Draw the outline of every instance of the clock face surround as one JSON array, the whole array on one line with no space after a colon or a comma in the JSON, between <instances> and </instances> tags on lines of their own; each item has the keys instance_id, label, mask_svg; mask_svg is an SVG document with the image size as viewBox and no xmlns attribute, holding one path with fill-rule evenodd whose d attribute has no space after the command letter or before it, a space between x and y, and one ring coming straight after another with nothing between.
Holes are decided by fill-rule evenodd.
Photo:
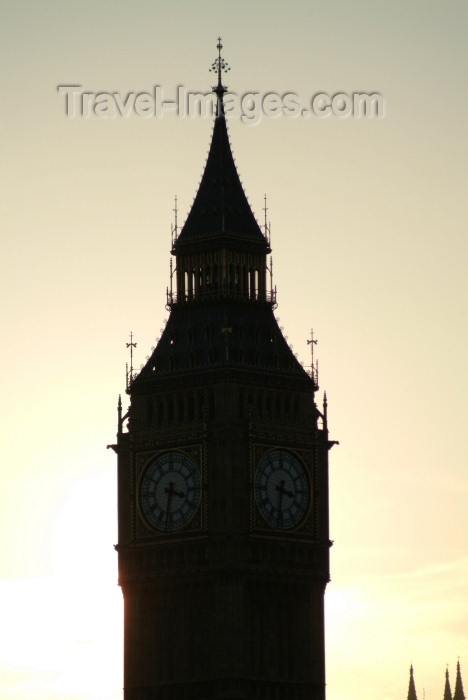
<instances>
[{"instance_id":1,"label":"clock face surround","mask_svg":"<svg viewBox=\"0 0 468 700\"><path fill-rule=\"evenodd\" d=\"M260 512L267 523L275 529L286 530L292 529L299 525L307 514L310 501L310 494L309 481L305 470L300 461L291 453L282 449L276 449L267 453L260 461L257 467L255 477L255 498Z\"/></svg>"},{"instance_id":2,"label":"clock face surround","mask_svg":"<svg viewBox=\"0 0 468 700\"><path fill-rule=\"evenodd\" d=\"M170 533L175 532L188 525L198 509L201 496L201 485L199 472L195 461L182 452L170 451L158 456L150 461L144 469L140 479L138 492L140 511L146 522L153 529L161 532Z\"/></svg>"}]
</instances>

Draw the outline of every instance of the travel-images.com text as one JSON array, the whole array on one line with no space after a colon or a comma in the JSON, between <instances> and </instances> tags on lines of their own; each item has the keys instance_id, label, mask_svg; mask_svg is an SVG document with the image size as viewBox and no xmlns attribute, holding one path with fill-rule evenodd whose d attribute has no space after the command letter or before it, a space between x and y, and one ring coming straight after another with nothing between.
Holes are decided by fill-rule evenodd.
<instances>
[{"instance_id":1,"label":"travel-images.com text","mask_svg":"<svg viewBox=\"0 0 468 700\"><path fill-rule=\"evenodd\" d=\"M205 93L187 91L184 86L177 86L175 100L164 99L164 89L156 84L151 92L128 92L125 96L118 92L99 92L87 91L80 85L63 84L57 86L57 90L64 98L65 115L70 118L127 118L134 116L141 118L161 118L165 115L172 114L182 118L211 117L216 113L217 97L213 92ZM223 98L224 115L228 118L240 118L242 122L255 126L265 117L274 118L282 116L293 118L314 116L320 118L333 116L341 118L372 118L384 116L384 100L382 94L375 92L370 93L360 92L347 93L341 92L330 95L324 92L318 92L311 97L306 107L302 107L302 101L296 93L290 92L281 95L273 92L262 94L258 92L250 92L240 95L228 91Z\"/></svg>"}]
</instances>

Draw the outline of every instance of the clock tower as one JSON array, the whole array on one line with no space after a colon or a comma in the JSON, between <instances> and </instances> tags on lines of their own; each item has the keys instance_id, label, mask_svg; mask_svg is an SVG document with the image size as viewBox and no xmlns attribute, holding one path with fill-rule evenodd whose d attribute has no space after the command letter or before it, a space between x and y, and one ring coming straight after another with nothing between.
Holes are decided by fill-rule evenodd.
<instances>
[{"instance_id":1,"label":"clock tower","mask_svg":"<svg viewBox=\"0 0 468 700\"><path fill-rule=\"evenodd\" d=\"M320 411L313 399L318 388L315 372L307 372L292 353L275 319L276 294L268 265L269 233L260 229L247 201L233 160L223 108L222 70L227 68L219 42L216 62L218 105L206 167L194 202L183 228L175 231L172 248L171 284L167 294L168 322L153 353L138 375L129 374L128 391L131 406L124 417L119 401L118 456L118 537L119 581L124 597L124 700L325 700L324 593L329 577L328 488L328 440L326 402Z\"/></svg>"}]
</instances>

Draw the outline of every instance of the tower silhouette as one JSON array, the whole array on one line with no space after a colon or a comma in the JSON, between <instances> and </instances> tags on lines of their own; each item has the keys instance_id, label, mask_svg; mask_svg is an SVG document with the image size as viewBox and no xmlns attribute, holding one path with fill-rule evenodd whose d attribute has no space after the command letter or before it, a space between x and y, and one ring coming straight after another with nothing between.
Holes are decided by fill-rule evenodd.
<instances>
[{"instance_id":1,"label":"tower silhouette","mask_svg":"<svg viewBox=\"0 0 468 700\"><path fill-rule=\"evenodd\" d=\"M318 389L316 372L306 371L293 354L275 319L276 291L272 284L268 258L271 251L267 229L263 233L249 206L234 163L224 115L222 73L228 68L219 43L215 62L217 109L208 158L196 197L181 232L175 227L172 249L175 262L167 295L168 321L152 355L136 376L131 368L128 380L129 409L124 417L120 401L117 444L113 446L118 455L118 537L119 581L124 597L124 700L281 700L325 700L324 594L329 576L328 452L333 443L328 438L326 396L320 411L313 397Z\"/></svg>"}]
</instances>

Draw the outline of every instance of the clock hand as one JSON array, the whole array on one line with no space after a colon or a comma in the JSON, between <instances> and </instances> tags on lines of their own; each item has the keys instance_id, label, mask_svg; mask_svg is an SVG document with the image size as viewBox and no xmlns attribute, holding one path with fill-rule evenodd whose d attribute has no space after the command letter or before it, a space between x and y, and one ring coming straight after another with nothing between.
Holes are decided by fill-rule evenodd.
<instances>
[{"instance_id":1,"label":"clock hand","mask_svg":"<svg viewBox=\"0 0 468 700\"><path fill-rule=\"evenodd\" d=\"M169 494L168 495L166 511L166 514L165 521L167 525L170 511L170 506L173 494L173 482L170 482L169 486L170 487L165 489L165 493Z\"/></svg>"},{"instance_id":2,"label":"clock hand","mask_svg":"<svg viewBox=\"0 0 468 700\"><path fill-rule=\"evenodd\" d=\"M167 493L170 499L174 494L180 498L185 498L186 494L181 491L176 491L174 487L175 485L173 481L169 482L169 487L165 489L165 493Z\"/></svg>"},{"instance_id":3,"label":"clock hand","mask_svg":"<svg viewBox=\"0 0 468 700\"><path fill-rule=\"evenodd\" d=\"M282 508L282 504L284 492L284 480L281 480L279 484L275 487L279 494L279 498L278 513L279 511L278 520L278 526L281 526L281 522L283 513Z\"/></svg>"},{"instance_id":4,"label":"clock hand","mask_svg":"<svg viewBox=\"0 0 468 700\"><path fill-rule=\"evenodd\" d=\"M182 491L176 491L174 482L170 481L169 486L165 489L165 493L168 495L166 511L166 523L168 522L168 518L170 511L170 507L173 496L177 496L183 500L186 496Z\"/></svg>"},{"instance_id":5,"label":"clock hand","mask_svg":"<svg viewBox=\"0 0 468 700\"><path fill-rule=\"evenodd\" d=\"M284 480L281 480L278 486L278 483L275 488L279 493L279 510L281 514L283 496L284 492Z\"/></svg>"},{"instance_id":6,"label":"clock hand","mask_svg":"<svg viewBox=\"0 0 468 700\"><path fill-rule=\"evenodd\" d=\"M294 497L294 493L285 488L285 480L281 480L280 483L275 486L275 489L279 492L280 496L279 501L280 499L280 510L281 508L282 500L284 494L292 498Z\"/></svg>"},{"instance_id":7,"label":"clock hand","mask_svg":"<svg viewBox=\"0 0 468 700\"><path fill-rule=\"evenodd\" d=\"M280 483L275 486L275 488L279 493L279 516L278 520L281 520L283 515L282 502L283 504L283 496L286 495L292 498L295 496L292 492L285 488L285 480L281 480Z\"/></svg>"}]
</instances>

